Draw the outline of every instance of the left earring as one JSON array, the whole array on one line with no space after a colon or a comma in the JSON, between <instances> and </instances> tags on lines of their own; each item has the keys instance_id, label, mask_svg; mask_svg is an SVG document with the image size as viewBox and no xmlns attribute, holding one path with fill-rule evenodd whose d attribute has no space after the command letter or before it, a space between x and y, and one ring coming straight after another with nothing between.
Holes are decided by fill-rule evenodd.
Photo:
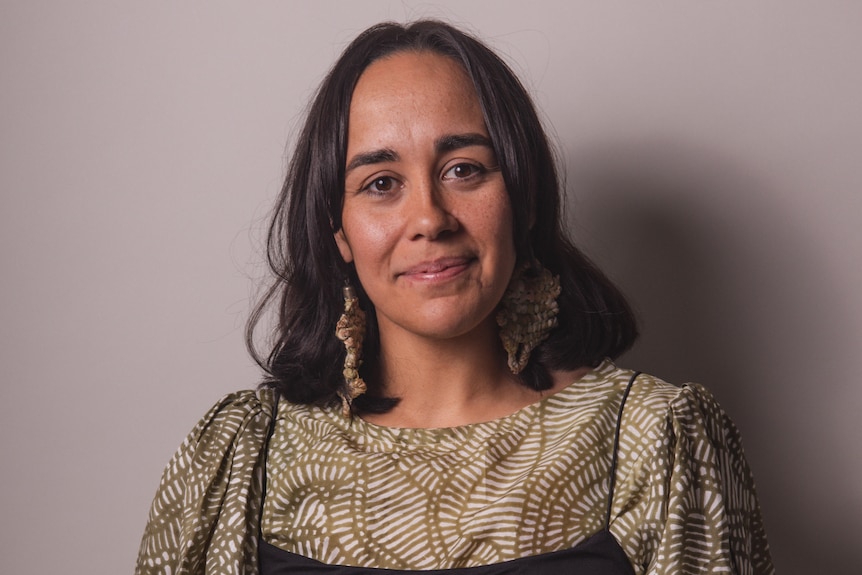
<instances>
[{"instance_id":1,"label":"left earring","mask_svg":"<svg viewBox=\"0 0 862 575\"><path fill-rule=\"evenodd\" d=\"M511 372L516 375L523 370L529 361L531 352L548 337L550 333L557 325L557 315L559 311L557 299L561 292L559 276L555 276L536 261L532 263L524 263L516 269L500 303L496 317L500 337L508 356L508 365Z\"/></svg>"},{"instance_id":2,"label":"left earring","mask_svg":"<svg viewBox=\"0 0 862 575\"><path fill-rule=\"evenodd\" d=\"M367 386L359 375L358 369L362 362L362 347L366 329L366 319L364 311L359 307L359 301L354 288L348 283L343 287L344 311L337 322L336 331L336 337L344 343L346 350L343 372L345 387L336 392L342 402L342 414L346 417L350 417L353 400L360 395L366 392Z\"/></svg>"}]
</instances>

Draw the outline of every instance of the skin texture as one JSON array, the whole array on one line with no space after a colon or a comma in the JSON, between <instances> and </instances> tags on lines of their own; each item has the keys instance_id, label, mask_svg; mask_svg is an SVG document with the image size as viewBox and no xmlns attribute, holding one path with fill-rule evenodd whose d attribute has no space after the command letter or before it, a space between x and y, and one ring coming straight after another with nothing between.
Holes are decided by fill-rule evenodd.
<instances>
[{"instance_id":1,"label":"skin texture","mask_svg":"<svg viewBox=\"0 0 862 575\"><path fill-rule=\"evenodd\" d=\"M362 285L376 306L381 333L400 329L430 337L445 338L467 334L489 317L508 284L515 260L509 199L492 149L487 145L468 145L450 150L440 149L439 142L450 136L488 137L475 93L459 66L445 57L427 54L401 53L372 64L361 77L352 96L347 154L348 162L342 232L336 236L344 260L354 263ZM371 163L350 168L360 154Z\"/></svg>"},{"instance_id":2,"label":"skin texture","mask_svg":"<svg viewBox=\"0 0 862 575\"><path fill-rule=\"evenodd\" d=\"M538 399L542 395L523 386L506 370L504 353L496 332L494 312L510 280L516 259L513 237L511 205L472 84L457 62L440 55L426 52L400 52L377 61L364 70L353 93L350 110L342 228L334 235L344 261L354 264L362 286L374 304L380 333L381 355L377 376L386 392L401 398L401 403L390 413L369 418L388 425L431 427L471 423L505 415Z\"/></svg>"}]
</instances>

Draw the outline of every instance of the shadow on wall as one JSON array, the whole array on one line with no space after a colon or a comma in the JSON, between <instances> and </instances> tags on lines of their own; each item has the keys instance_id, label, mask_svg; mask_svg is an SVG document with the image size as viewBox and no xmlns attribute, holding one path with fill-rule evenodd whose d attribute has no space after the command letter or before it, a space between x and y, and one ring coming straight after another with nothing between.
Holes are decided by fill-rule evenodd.
<instances>
[{"instance_id":1,"label":"shadow on wall","mask_svg":"<svg viewBox=\"0 0 862 575\"><path fill-rule=\"evenodd\" d=\"M672 382L698 381L708 385L740 427L757 484L777 571L784 573L847 573L856 562L856 535L862 532L862 519L852 509L858 499L858 472L841 443L853 446L839 426L829 424L835 418L834 390L853 378L842 364L855 339L825 265L800 224L781 203L782 191L711 154L698 154L681 146L666 144L642 146L610 146L568 160L569 222L576 240L629 296L641 321L642 339L620 364L656 374Z\"/></svg>"}]
</instances>

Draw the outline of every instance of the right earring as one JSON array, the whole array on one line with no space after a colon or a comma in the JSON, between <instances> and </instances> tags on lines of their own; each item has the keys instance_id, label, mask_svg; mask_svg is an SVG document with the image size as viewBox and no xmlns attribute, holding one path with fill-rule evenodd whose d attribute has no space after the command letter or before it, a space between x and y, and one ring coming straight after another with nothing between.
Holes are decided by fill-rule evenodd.
<instances>
[{"instance_id":1,"label":"right earring","mask_svg":"<svg viewBox=\"0 0 862 575\"><path fill-rule=\"evenodd\" d=\"M336 392L342 402L342 414L346 417L350 417L352 403L355 398L366 392L367 386L359 375L358 369L361 364L362 347L366 329L366 319L364 311L359 307L359 300L352 285L346 284L343 289L344 311L337 322L336 331L336 337L344 343L346 350L343 371L346 388Z\"/></svg>"},{"instance_id":2,"label":"right earring","mask_svg":"<svg viewBox=\"0 0 862 575\"><path fill-rule=\"evenodd\" d=\"M496 317L501 339L508 356L508 367L514 375L520 373L528 363L532 350L549 336L550 332L557 324L558 304L556 299L561 293L559 276L555 276L538 262L532 265L526 262L517 267L502 299Z\"/></svg>"}]
</instances>

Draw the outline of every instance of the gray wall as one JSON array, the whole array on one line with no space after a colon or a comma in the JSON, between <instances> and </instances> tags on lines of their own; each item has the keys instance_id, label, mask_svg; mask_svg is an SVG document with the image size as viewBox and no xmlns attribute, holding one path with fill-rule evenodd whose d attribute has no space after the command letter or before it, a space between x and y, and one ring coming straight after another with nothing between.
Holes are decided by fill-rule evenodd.
<instances>
[{"instance_id":1,"label":"gray wall","mask_svg":"<svg viewBox=\"0 0 862 575\"><path fill-rule=\"evenodd\" d=\"M862 4L846 1L385 2L56 2L3 0L0 4L0 451L2 462L0 572L122 573L131 571L148 506L164 463L199 416L224 392L254 386L259 375L242 348L242 325L260 277L263 222L284 171L285 148L311 91L346 42L371 22L432 15L468 24L508 57L549 119L567 170L570 221L580 242L627 290L642 316L644 337L623 362L675 381L698 380L711 387L740 426L758 484L777 565L783 574L848 571L862 527L862 459L860 453L862 290L862 167Z\"/></svg>"}]
</instances>

